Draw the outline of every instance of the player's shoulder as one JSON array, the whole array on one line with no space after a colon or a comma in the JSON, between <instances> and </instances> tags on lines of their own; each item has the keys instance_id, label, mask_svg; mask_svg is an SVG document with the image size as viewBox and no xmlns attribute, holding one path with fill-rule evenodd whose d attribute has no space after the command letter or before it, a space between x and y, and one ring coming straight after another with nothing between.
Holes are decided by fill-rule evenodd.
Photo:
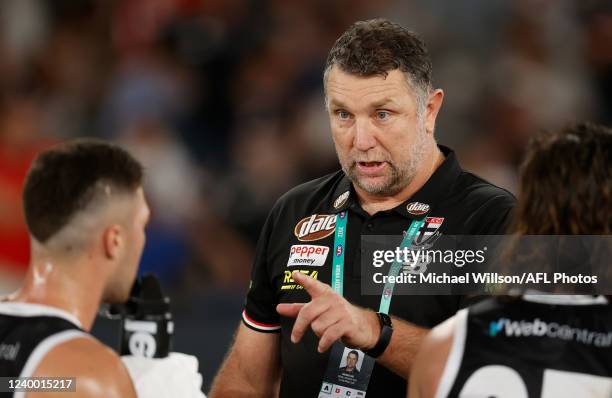
<instances>
[{"instance_id":1,"label":"player's shoulder","mask_svg":"<svg viewBox=\"0 0 612 398\"><path fill-rule=\"evenodd\" d=\"M427 397L435 395L440 381L445 370L446 364L456 339L462 337L455 335L459 316L464 315L460 311L458 314L448 319L434 328L426 335L421 344L417 355L413 364L410 379L411 381L410 386L412 395L420 397Z\"/></svg>"},{"instance_id":2,"label":"player's shoulder","mask_svg":"<svg viewBox=\"0 0 612 398\"><path fill-rule=\"evenodd\" d=\"M134 389L129 375L118 355L111 349L92 337L82 336L64 342L51 349L44 357L34 372L34 376L45 377L76 377L77 392L70 397L135 397Z\"/></svg>"},{"instance_id":3,"label":"player's shoulder","mask_svg":"<svg viewBox=\"0 0 612 398\"><path fill-rule=\"evenodd\" d=\"M338 190L340 185L347 183L344 172L341 170L337 171L315 179L305 182L294 187L281 196L274 207L278 210L297 207L296 206L315 209L318 208L331 208L331 204L333 200L334 193Z\"/></svg>"}]
</instances>

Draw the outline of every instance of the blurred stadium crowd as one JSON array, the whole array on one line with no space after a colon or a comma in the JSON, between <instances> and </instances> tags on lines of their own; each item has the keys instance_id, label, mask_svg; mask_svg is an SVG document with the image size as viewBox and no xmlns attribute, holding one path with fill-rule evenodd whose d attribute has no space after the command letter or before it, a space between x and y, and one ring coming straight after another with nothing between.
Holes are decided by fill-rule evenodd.
<instances>
[{"instance_id":1,"label":"blurred stadium crowd","mask_svg":"<svg viewBox=\"0 0 612 398\"><path fill-rule=\"evenodd\" d=\"M266 216L276 199L290 187L338 168L323 102L322 72L327 52L337 37L355 20L382 16L418 31L428 44L433 60L435 84L447 92L436 132L439 141L455 148L464 167L514 192L517 166L529 135L541 129L555 128L571 120L586 119L612 125L612 7L610 1L496 0L436 1L300 0L3 0L0 4L0 293L15 289L27 267L29 243L21 209L21 186L30 162L39 149L71 137L94 136L113 140L129 148L147 167L147 193L154 213L140 272L156 271L175 298L191 299L209 288L240 301L248 283L255 243ZM237 323L239 312L231 316Z\"/></svg>"}]
</instances>

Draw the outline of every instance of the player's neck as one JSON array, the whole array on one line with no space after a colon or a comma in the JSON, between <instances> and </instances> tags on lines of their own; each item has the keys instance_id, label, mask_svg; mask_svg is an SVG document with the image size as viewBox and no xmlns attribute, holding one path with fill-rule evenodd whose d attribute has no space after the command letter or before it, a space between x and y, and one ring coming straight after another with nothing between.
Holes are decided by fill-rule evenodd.
<instances>
[{"instance_id":1,"label":"player's neck","mask_svg":"<svg viewBox=\"0 0 612 398\"><path fill-rule=\"evenodd\" d=\"M365 191L354 184L355 189L361 206L368 214L373 215L378 212L393 209L407 200L416 192L423 187L436 170L444 161L444 156L437 146L434 146L431 154L425 158L420 168L410 183L397 193L393 195L386 196L374 195Z\"/></svg>"},{"instance_id":2,"label":"player's neck","mask_svg":"<svg viewBox=\"0 0 612 398\"><path fill-rule=\"evenodd\" d=\"M78 319L83 330L90 331L98 310L103 288L100 278L93 278L90 274L88 277L83 275L84 269L83 264L58 264L56 260L49 258L32 259L23 287L8 298L12 301L46 305L64 310Z\"/></svg>"}]
</instances>

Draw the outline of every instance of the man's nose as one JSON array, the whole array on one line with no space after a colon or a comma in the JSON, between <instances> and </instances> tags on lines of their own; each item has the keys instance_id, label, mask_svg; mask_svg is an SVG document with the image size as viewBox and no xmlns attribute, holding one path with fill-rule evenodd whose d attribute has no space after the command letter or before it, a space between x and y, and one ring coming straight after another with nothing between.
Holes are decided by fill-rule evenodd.
<instances>
[{"instance_id":1,"label":"man's nose","mask_svg":"<svg viewBox=\"0 0 612 398\"><path fill-rule=\"evenodd\" d=\"M355 129L353 146L358 150L364 152L376 147L377 143L375 132L375 128L369 118L356 118L354 126Z\"/></svg>"}]
</instances>

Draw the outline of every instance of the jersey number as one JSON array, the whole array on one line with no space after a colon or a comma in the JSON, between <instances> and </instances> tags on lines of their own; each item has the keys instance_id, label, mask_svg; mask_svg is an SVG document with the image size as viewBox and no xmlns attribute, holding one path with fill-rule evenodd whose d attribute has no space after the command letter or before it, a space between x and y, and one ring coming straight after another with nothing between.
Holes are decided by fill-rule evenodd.
<instances>
[{"instance_id":1,"label":"jersey number","mask_svg":"<svg viewBox=\"0 0 612 398\"><path fill-rule=\"evenodd\" d=\"M512 368L500 365L488 365L475 371L466 382L459 395L460 398L486 398L529 398L527 388L521 376ZM540 398L578 397L607 398L612 397L612 378L579 373L546 369L544 373Z\"/></svg>"}]
</instances>

